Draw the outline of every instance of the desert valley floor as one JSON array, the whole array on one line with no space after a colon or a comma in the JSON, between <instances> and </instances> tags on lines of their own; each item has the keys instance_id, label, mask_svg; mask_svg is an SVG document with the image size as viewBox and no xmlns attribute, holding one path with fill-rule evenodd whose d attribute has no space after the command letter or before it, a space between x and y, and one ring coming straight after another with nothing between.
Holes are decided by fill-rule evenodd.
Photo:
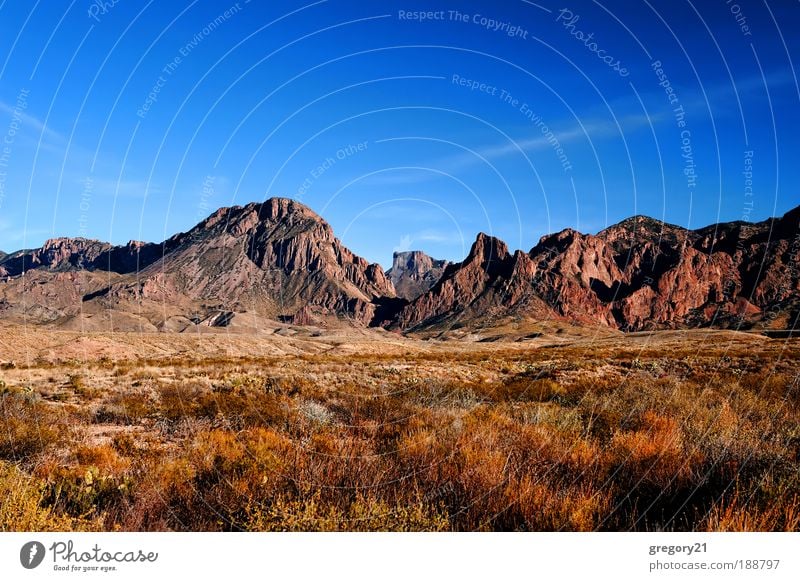
<instances>
[{"instance_id":1,"label":"desert valley floor","mask_svg":"<svg viewBox=\"0 0 800 581\"><path fill-rule=\"evenodd\" d=\"M623 334L617 331L528 326L465 334L453 338L407 337L381 330L319 329L279 324L258 334L82 333L18 326L0 328L0 530L797 530L800 526L800 344L796 339L770 338L755 332L700 330Z\"/></svg>"}]
</instances>

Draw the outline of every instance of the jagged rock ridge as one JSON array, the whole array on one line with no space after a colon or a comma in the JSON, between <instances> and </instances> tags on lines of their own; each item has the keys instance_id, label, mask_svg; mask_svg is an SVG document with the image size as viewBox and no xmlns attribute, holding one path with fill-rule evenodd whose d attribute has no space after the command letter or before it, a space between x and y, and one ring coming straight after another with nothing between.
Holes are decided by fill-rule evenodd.
<instances>
[{"instance_id":1,"label":"jagged rock ridge","mask_svg":"<svg viewBox=\"0 0 800 581\"><path fill-rule=\"evenodd\" d=\"M602 325L627 331L649 329L705 326L790 328L797 324L800 303L800 207L779 218L757 223L735 222L714 225L691 231L642 216L633 217L593 235L585 235L570 229L544 237L527 254L519 251L511 255L501 241L480 233L465 262L450 266L432 290L405 306L388 326L401 329L418 329L439 325L467 324L486 325L486 321L503 317L559 320L579 324Z\"/></svg>"}]
</instances>

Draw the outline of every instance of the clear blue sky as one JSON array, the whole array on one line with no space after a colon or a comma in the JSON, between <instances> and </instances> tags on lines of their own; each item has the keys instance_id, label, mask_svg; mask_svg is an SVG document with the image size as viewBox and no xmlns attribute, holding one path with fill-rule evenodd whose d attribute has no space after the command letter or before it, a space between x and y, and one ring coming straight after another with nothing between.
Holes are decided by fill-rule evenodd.
<instances>
[{"instance_id":1,"label":"clear blue sky","mask_svg":"<svg viewBox=\"0 0 800 581\"><path fill-rule=\"evenodd\" d=\"M364 1L190 2L0 0L0 250L34 247L53 236L83 236L121 243L134 239L157 241L190 227L218 207L282 196L298 198L326 218L346 245L370 260L388 264L394 249L423 249L435 257L460 260L479 230L500 236L513 248L530 249L544 233L571 227L591 233L638 212L690 227L737 219L760 220L800 205L800 89L798 85L800 2L576 1L563 13L564 3L513 1L496 2ZM413 11L437 11L421 22Z\"/></svg>"}]
</instances>

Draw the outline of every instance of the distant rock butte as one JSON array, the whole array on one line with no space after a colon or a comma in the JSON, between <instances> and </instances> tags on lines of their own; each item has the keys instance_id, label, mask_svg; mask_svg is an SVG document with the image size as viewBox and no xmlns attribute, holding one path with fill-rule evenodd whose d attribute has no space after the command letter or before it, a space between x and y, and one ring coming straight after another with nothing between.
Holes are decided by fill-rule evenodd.
<instances>
[{"instance_id":1,"label":"distant rock butte","mask_svg":"<svg viewBox=\"0 0 800 581\"><path fill-rule=\"evenodd\" d=\"M350 252L334 235L330 226L308 207L289 199L273 198L264 202L219 209L192 229L158 244L131 242L121 247L77 237L48 240L41 248L0 255L0 317L69 327L76 320L117 320L135 329L181 331L198 325L237 328L237 314L248 313L296 325L326 325L334 322L362 326L380 326L401 331L471 326L484 327L510 320L556 320L574 324L604 326L628 331L701 326L787 328L796 325L800 304L800 207L779 218L757 223L731 222L690 230L638 215L590 236L570 229L542 237L532 250L511 252L501 240L479 233L466 258L458 264L435 260L420 251L396 252L388 272Z\"/></svg>"},{"instance_id":2,"label":"distant rock butte","mask_svg":"<svg viewBox=\"0 0 800 581\"><path fill-rule=\"evenodd\" d=\"M445 260L435 260L423 252L418 250L414 251L393 252L393 265L386 273L394 286L397 296L407 300L415 299L429 290L439 279L449 263Z\"/></svg>"}]
</instances>

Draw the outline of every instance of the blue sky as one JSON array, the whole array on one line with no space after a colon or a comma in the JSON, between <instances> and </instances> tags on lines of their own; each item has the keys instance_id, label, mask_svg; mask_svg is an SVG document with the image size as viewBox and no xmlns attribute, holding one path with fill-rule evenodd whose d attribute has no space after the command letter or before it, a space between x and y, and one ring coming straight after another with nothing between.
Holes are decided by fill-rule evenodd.
<instances>
[{"instance_id":1,"label":"blue sky","mask_svg":"<svg viewBox=\"0 0 800 581\"><path fill-rule=\"evenodd\" d=\"M134 239L156 241L189 228L218 207L284 196L301 200L326 218L346 245L369 260L388 264L395 249L423 249L435 257L460 260L480 230L502 237L512 248L530 249L543 234L569 227L592 233L638 212L691 228L736 219L762 220L800 204L799 131L800 2L689 2L684 0L537 2L310 1L246 2L42 1L0 0L0 250L38 246L49 237L78 235L121 243ZM415 11L434 12L421 21Z\"/></svg>"}]
</instances>

